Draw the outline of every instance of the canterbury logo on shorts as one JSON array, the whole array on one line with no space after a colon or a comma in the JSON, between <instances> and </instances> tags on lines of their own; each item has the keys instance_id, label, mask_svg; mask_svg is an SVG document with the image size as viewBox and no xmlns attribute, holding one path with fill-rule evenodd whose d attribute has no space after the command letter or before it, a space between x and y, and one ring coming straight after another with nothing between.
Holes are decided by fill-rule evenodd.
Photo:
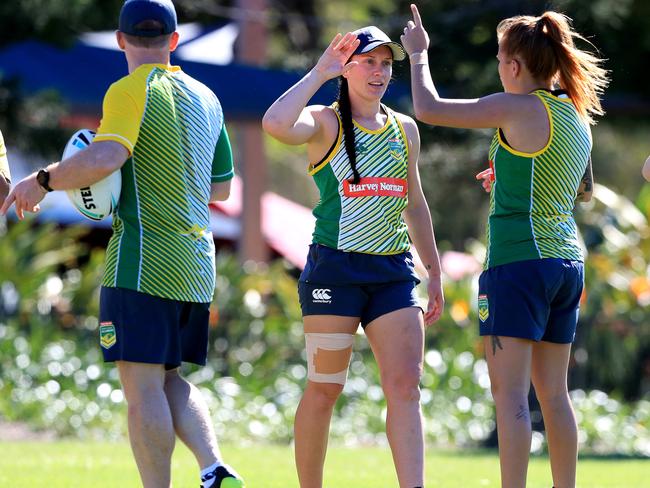
<instances>
[{"instance_id":1,"label":"canterbury logo on shorts","mask_svg":"<svg viewBox=\"0 0 650 488\"><path fill-rule=\"evenodd\" d=\"M405 198L407 194L407 180L400 178L376 177L362 177L358 184L351 183L347 180L343 181L343 189L345 197L356 197L383 196Z\"/></svg>"},{"instance_id":2,"label":"canterbury logo on shorts","mask_svg":"<svg viewBox=\"0 0 650 488\"><path fill-rule=\"evenodd\" d=\"M312 291L313 303L331 303L331 298L332 298L330 289L315 289Z\"/></svg>"}]
</instances>

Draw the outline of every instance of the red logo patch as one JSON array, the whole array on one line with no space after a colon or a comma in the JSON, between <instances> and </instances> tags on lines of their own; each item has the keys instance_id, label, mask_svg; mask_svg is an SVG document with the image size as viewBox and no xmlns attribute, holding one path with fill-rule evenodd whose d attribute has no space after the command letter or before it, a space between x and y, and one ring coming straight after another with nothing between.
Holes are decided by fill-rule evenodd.
<instances>
[{"instance_id":1,"label":"red logo patch","mask_svg":"<svg viewBox=\"0 0 650 488\"><path fill-rule=\"evenodd\" d=\"M345 180L343 183L344 196L350 197L387 196L405 198L407 194L408 188L406 179L398 178L366 177L362 177L357 185Z\"/></svg>"}]
</instances>

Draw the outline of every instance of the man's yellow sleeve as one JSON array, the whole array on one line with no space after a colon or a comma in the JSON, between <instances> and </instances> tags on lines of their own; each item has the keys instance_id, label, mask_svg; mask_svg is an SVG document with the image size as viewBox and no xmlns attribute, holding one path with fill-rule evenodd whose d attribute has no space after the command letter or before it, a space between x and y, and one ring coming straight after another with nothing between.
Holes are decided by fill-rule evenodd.
<instances>
[{"instance_id":1,"label":"man's yellow sleeve","mask_svg":"<svg viewBox=\"0 0 650 488\"><path fill-rule=\"evenodd\" d=\"M125 83L129 79L124 79L111 85L104 98L103 105L103 116L94 141L114 141L121 144L132 154L137 141L145 103L138 103L137 96L129 84Z\"/></svg>"}]
</instances>

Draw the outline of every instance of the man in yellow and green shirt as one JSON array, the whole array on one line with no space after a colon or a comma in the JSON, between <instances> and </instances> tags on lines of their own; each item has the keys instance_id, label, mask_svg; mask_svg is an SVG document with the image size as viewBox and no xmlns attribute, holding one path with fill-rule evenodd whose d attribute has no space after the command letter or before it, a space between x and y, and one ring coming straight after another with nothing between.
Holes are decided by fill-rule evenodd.
<instances>
[{"instance_id":1,"label":"man in yellow and green shirt","mask_svg":"<svg viewBox=\"0 0 650 488\"><path fill-rule=\"evenodd\" d=\"M118 169L122 175L121 197L113 214L113 235L108 246L100 302L100 342L105 361L116 362L128 406L129 436L144 488L170 486L171 457L176 435L190 448L199 463L203 488L244 488L243 479L222 461L207 406L199 391L177 373L182 360L204 365L207 357L209 308L215 288L215 249L209 226L208 202L228 198L233 171L232 153L219 100L209 88L170 64L170 54L178 44L176 13L171 0L127 0L121 10L117 41L127 59L129 74L111 85L104 98L103 118L90 147L59 163L55 163L24 179L10 194L0 212L14 203L20 219L25 211L34 211L47 191L79 188L95 183Z\"/></svg>"}]
</instances>

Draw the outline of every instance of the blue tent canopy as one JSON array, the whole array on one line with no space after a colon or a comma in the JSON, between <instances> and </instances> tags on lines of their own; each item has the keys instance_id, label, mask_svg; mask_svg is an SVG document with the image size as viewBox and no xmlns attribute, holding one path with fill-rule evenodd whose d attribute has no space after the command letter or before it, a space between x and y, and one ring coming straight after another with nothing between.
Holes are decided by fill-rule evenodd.
<instances>
[{"instance_id":1,"label":"blue tent canopy","mask_svg":"<svg viewBox=\"0 0 650 488\"><path fill-rule=\"evenodd\" d=\"M0 74L7 78L19 78L23 88L31 92L47 89L56 89L75 112L100 114L103 96L110 84L127 74L126 60L122 52L88 45L80 41L69 49L62 49L40 42L28 41L9 46L0 52ZM172 54L172 63L180 64L185 72L206 84L217 94L223 106L227 119L259 119L276 98L302 77L300 73L235 64L221 65L179 60ZM405 83L393 82L386 93L386 102L400 107L410 94ZM329 81L313 98L312 103L329 104L335 98L337 89L335 81Z\"/></svg>"}]
</instances>

